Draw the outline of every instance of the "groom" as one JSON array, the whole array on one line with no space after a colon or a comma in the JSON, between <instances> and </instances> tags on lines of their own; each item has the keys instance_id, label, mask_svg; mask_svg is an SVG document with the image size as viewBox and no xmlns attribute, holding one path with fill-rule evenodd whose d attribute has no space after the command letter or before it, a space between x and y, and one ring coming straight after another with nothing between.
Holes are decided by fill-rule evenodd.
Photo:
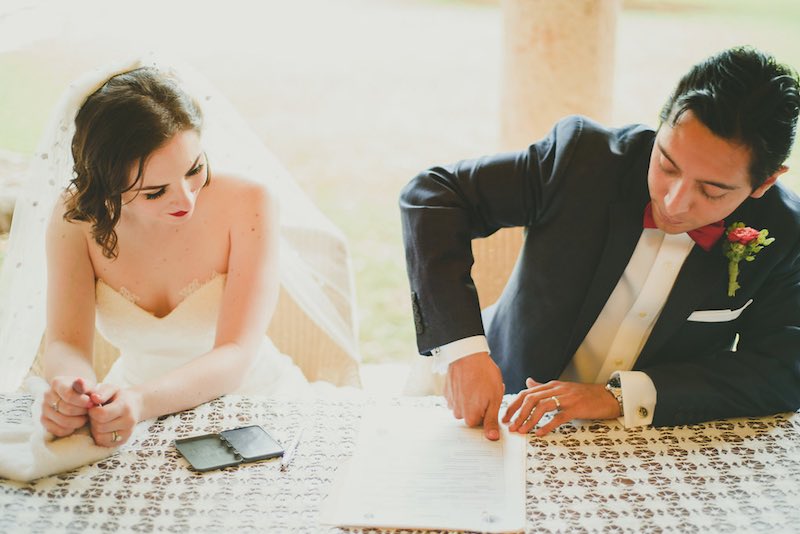
<instances>
[{"instance_id":1,"label":"groom","mask_svg":"<svg viewBox=\"0 0 800 534\"><path fill-rule=\"evenodd\" d=\"M800 199L776 181L788 168L783 165L794 139L800 100L796 73L751 47L726 50L696 65L684 76L662 110L657 132L639 124L611 130L582 117L566 117L543 139L524 150L428 169L409 183L400 198L408 269L419 351L434 358L434 368L447 373L445 393L454 415L471 426L483 424L486 438L499 439L498 412L504 391L522 391L503 416L512 431L529 432L547 412L556 412L551 421L537 430L539 436L572 419L621 419L625 425L677 425L729 417L763 415L800 409ZM527 228L519 259L500 299L482 315L471 276L471 239L488 236L503 226ZM759 231L730 228L736 223Z\"/></svg>"}]
</instances>

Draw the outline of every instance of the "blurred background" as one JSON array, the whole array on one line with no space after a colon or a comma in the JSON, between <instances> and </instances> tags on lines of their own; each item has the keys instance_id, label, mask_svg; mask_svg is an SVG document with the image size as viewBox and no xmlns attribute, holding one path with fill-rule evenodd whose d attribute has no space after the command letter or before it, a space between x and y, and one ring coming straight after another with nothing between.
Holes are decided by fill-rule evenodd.
<instances>
[{"instance_id":1,"label":"blurred background","mask_svg":"<svg viewBox=\"0 0 800 534\"><path fill-rule=\"evenodd\" d=\"M498 152L504 27L501 0L326 0L193 2L140 0L136 2L3 0L0 10L0 202L8 201L51 109L66 84L85 70L136 51L153 50L175 55L191 63L215 83L322 210L348 236L355 269L363 358L367 364L385 363L393 376L416 356L397 204L398 191L412 176L428 166ZM658 110L680 76L696 61L732 45L751 44L772 53L781 61L800 68L800 3L795 0L623 0L617 17L612 126L639 121L656 127ZM800 183L794 168L786 179L795 189ZM795 149L789 165L800 169L800 156Z\"/></svg>"}]
</instances>

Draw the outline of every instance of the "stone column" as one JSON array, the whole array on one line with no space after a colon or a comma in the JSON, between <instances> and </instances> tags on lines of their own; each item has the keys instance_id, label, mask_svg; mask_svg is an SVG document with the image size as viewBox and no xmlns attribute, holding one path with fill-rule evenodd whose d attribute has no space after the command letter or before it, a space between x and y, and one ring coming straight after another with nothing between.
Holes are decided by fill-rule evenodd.
<instances>
[{"instance_id":1,"label":"stone column","mask_svg":"<svg viewBox=\"0 0 800 534\"><path fill-rule=\"evenodd\" d=\"M568 114L583 114L603 123L611 119L615 48L615 37L618 0L503 0L504 22L504 74L502 90L501 143L505 149L520 149L545 135L556 121Z\"/></svg>"},{"instance_id":2,"label":"stone column","mask_svg":"<svg viewBox=\"0 0 800 534\"><path fill-rule=\"evenodd\" d=\"M504 30L504 71L502 83L501 124L500 144L502 150L520 150L544 136L560 118L572 114L582 114L605 123L611 118L614 69L616 20L619 9L619 0L503 0ZM473 273L483 308L493 303L500 294L516 260L522 237L521 229L501 230L490 238L472 242L476 260Z\"/></svg>"}]
</instances>

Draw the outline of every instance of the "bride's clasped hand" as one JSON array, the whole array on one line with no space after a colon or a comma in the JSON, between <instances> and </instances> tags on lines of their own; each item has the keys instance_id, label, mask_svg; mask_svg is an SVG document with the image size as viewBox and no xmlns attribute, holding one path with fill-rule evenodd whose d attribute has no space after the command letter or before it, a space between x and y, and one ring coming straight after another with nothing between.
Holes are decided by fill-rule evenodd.
<instances>
[{"instance_id":1,"label":"bride's clasped hand","mask_svg":"<svg viewBox=\"0 0 800 534\"><path fill-rule=\"evenodd\" d=\"M45 416L48 410L44 410L41 419L46 430L57 437L64 437L87 425L96 444L108 447L119 446L127 440L121 436L130 436L140 417L141 399L130 389L125 390L109 384L88 385L83 378L77 377L72 378L60 376L51 380L51 390L44 395L44 404L53 412Z\"/></svg>"}]
</instances>

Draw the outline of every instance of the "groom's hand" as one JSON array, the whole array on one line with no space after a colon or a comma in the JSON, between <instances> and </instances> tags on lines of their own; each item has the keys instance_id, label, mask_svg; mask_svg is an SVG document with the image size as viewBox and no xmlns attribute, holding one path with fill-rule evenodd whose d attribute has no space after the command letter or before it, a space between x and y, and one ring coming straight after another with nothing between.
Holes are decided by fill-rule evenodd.
<instances>
[{"instance_id":1,"label":"groom's hand","mask_svg":"<svg viewBox=\"0 0 800 534\"><path fill-rule=\"evenodd\" d=\"M485 437L491 440L499 440L498 414L504 392L504 386L501 373L498 367L486 351L458 359L448 366L445 388L445 395L449 407L457 419L464 419L467 425L473 427L483 423Z\"/></svg>"},{"instance_id":2,"label":"groom's hand","mask_svg":"<svg viewBox=\"0 0 800 534\"><path fill-rule=\"evenodd\" d=\"M612 419L620 416L619 402L605 388L603 384L588 384L571 382L553 381L541 384L528 377L526 381L527 389L521 391L507 409L503 419L503 423L509 423L509 430L513 432L527 433L535 427L547 412L556 412L548 423L536 429L535 434L540 437L550 432L562 424L574 419Z\"/></svg>"}]
</instances>

